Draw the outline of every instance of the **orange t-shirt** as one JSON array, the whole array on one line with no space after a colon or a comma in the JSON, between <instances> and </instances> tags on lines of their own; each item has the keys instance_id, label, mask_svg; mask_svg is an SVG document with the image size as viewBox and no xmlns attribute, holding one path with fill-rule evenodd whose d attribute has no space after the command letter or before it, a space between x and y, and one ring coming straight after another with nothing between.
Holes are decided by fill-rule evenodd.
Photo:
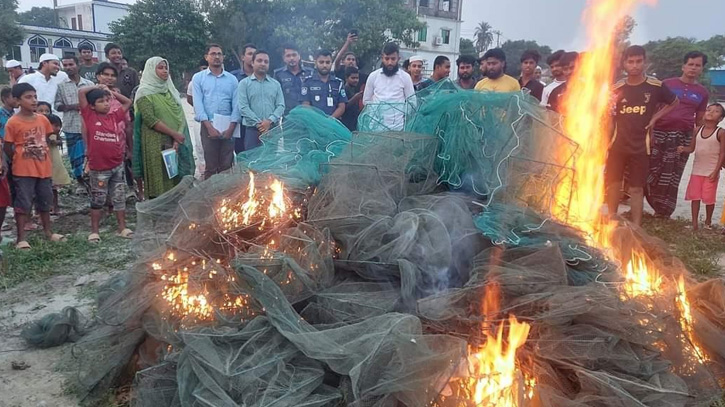
<instances>
[{"instance_id":1,"label":"orange t-shirt","mask_svg":"<svg viewBox=\"0 0 725 407\"><path fill-rule=\"evenodd\" d=\"M53 132L52 126L46 117L36 113L32 119L17 115L10 118L6 125L5 142L14 143L14 153L12 161L12 174L15 176L41 178L52 178L52 165L47 142L47 135Z\"/></svg>"}]
</instances>

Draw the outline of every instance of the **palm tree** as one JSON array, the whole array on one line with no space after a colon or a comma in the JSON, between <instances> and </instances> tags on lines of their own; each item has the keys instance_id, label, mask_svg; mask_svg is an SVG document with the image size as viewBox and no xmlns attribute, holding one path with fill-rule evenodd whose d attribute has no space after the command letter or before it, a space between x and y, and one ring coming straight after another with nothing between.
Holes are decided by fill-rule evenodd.
<instances>
[{"instance_id":1,"label":"palm tree","mask_svg":"<svg viewBox=\"0 0 725 407\"><path fill-rule=\"evenodd\" d=\"M492 26L486 22L480 22L476 28L474 33L475 39L475 46L478 53L481 54L490 47L494 40L494 35Z\"/></svg>"}]
</instances>

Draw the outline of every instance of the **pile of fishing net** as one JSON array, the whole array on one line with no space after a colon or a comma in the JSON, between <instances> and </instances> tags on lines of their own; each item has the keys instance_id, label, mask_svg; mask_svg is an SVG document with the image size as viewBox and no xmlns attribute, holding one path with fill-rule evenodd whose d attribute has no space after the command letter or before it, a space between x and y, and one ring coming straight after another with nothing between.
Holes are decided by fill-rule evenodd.
<instances>
[{"instance_id":1,"label":"pile of fishing net","mask_svg":"<svg viewBox=\"0 0 725 407\"><path fill-rule=\"evenodd\" d=\"M234 170L200 183L187 179L166 195L138 205L137 265L102 288L93 329L75 344L70 359L70 385L88 402L104 395L110 386L132 381L134 406L344 406L367 407L476 406L476 384L495 379L475 374L471 356L488 341L510 330L511 315L531 326L525 342L517 351L516 373L527 386L509 389L520 406L696 406L719 397L725 351L725 288L720 280L697 285L687 280L696 344L683 326L674 277L687 274L683 266L643 232L623 225L616 235L622 244L642 246L668 282L656 297L625 296L619 263L590 246L580 232L551 220L551 211L567 204L556 197L556 187L571 178L570 162L578 147L557 130L556 118L547 117L526 94L467 93L444 82L402 106L371 105L361 115L360 124L404 122L406 132L369 128L353 136L341 124L311 109L295 108L282 124L263 138L264 146L241 155ZM271 197L279 180L284 183L284 205ZM244 221L253 200L262 218ZM494 405L490 394L481 405Z\"/></svg>"}]
</instances>

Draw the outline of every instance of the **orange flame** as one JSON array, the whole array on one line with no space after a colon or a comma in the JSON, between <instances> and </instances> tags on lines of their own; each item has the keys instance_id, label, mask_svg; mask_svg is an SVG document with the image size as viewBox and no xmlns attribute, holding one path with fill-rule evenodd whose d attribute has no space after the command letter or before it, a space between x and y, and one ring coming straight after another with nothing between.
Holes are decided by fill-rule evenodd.
<instances>
[{"instance_id":1,"label":"orange flame","mask_svg":"<svg viewBox=\"0 0 725 407\"><path fill-rule=\"evenodd\" d=\"M652 267L648 266L645 256L637 252L633 252L631 258L626 266L625 283L624 290L628 297L632 298L640 296L652 296L657 293L662 283L662 278L657 270Z\"/></svg>"},{"instance_id":2,"label":"orange flame","mask_svg":"<svg viewBox=\"0 0 725 407\"><path fill-rule=\"evenodd\" d=\"M256 210L260 203L255 199L255 191L254 174L251 172L249 172L248 195L248 200L243 204L241 209L242 213L242 223L249 226L251 218L256 212Z\"/></svg>"},{"instance_id":3,"label":"orange flame","mask_svg":"<svg viewBox=\"0 0 725 407\"><path fill-rule=\"evenodd\" d=\"M703 363L709 360L708 356L699 345L696 340L693 327L693 319L690 304L687 296L684 276L680 275L678 281L678 292L675 300L681 314L679 319L680 325L686 337L694 349L695 355L700 363Z\"/></svg>"}]
</instances>

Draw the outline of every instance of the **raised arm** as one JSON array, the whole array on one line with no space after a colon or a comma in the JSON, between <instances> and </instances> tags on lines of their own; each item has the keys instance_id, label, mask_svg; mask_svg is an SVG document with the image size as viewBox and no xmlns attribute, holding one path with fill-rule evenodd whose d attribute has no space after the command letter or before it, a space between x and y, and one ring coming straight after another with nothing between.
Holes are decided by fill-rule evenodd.
<instances>
[{"instance_id":1,"label":"raised arm","mask_svg":"<svg viewBox=\"0 0 725 407\"><path fill-rule=\"evenodd\" d=\"M349 33L346 40L344 44L337 54L333 62L333 71L339 67L342 56L346 54L351 44L358 40L358 36L353 34Z\"/></svg>"},{"instance_id":2,"label":"raised arm","mask_svg":"<svg viewBox=\"0 0 725 407\"><path fill-rule=\"evenodd\" d=\"M132 103L132 101L119 92L115 91L111 91L111 94L121 103L123 112L127 112L131 107Z\"/></svg>"},{"instance_id":3,"label":"raised arm","mask_svg":"<svg viewBox=\"0 0 725 407\"><path fill-rule=\"evenodd\" d=\"M96 86L84 86L86 87L81 87L78 91L78 95L79 105L80 109L84 109L88 106L87 95L90 91L94 89L98 89L98 87Z\"/></svg>"}]
</instances>

